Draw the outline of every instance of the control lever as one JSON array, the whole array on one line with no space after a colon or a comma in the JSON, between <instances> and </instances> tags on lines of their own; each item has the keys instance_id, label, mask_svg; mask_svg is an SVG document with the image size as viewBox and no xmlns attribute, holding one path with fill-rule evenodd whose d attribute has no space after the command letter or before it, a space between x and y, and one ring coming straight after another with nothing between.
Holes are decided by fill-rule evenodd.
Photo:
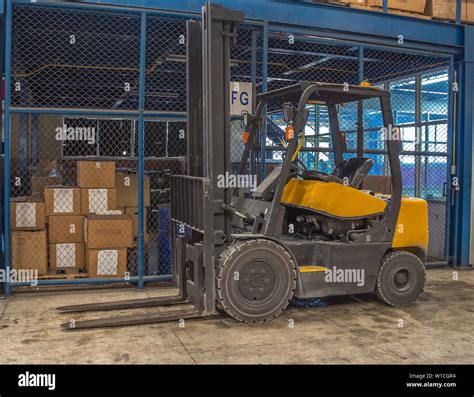
<instances>
[{"instance_id":1,"label":"control lever","mask_svg":"<svg viewBox=\"0 0 474 397\"><path fill-rule=\"evenodd\" d=\"M223 203L222 205L221 203L221 209L225 210L224 211L243 219L245 221L250 223L254 221L256 218L254 215L244 214L238 211L234 208L228 205Z\"/></svg>"}]
</instances>

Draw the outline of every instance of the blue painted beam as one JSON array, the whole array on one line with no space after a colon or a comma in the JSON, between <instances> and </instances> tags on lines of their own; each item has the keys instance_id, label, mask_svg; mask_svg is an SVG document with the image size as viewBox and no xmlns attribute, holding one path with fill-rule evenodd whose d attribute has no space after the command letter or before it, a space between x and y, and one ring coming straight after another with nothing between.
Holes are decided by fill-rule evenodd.
<instances>
[{"instance_id":1,"label":"blue painted beam","mask_svg":"<svg viewBox=\"0 0 474 397\"><path fill-rule=\"evenodd\" d=\"M336 32L340 32L346 35L364 36L364 41L368 43L375 42L380 43L382 39L388 45L397 45L398 35L404 35L405 47L409 47L413 44L422 45L435 45L441 51L447 51L451 48L462 47L464 43L463 26L452 24L391 14L378 13L361 9L324 4L285 0L218 0L217 2L228 7L244 11L247 19L251 19L292 26L303 26L325 32L325 37L330 37ZM89 0L88 3L107 5L119 5L129 7L170 10L176 12L199 13L206 0Z\"/></svg>"},{"instance_id":2,"label":"blue painted beam","mask_svg":"<svg viewBox=\"0 0 474 397\"><path fill-rule=\"evenodd\" d=\"M10 210L10 205L11 187L10 182L11 174L11 149L10 134L11 118L10 110L11 94L10 90L11 84L11 60L12 38L12 11L11 2L7 1L6 5L5 26L5 55L4 53L5 71L4 124L4 180L3 193L4 237L4 269L6 274L10 274L11 266L11 243ZM3 289L6 297L10 296L11 292L11 286L8 278Z\"/></svg>"},{"instance_id":3,"label":"blue painted beam","mask_svg":"<svg viewBox=\"0 0 474 397\"><path fill-rule=\"evenodd\" d=\"M145 100L146 78L145 70L146 68L147 24L147 15L143 12L141 15L141 29L140 52L139 97L139 111L140 113L138 123L138 172L139 170L138 190L138 274L139 279L138 286L139 290L144 288L144 282L143 278L145 273L144 264L144 174L145 170L144 161L145 154L144 149L145 122L144 120Z\"/></svg>"},{"instance_id":4,"label":"blue painted beam","mask_svg":"<svg viewBox=\"0 0 474 397\"><path fill-rule=\"evenodd\" d=\"M458 167L458 171L460 175L460 187L459 198L456 202L455 210L460 214L455 220L454 226L457 230L458 241L457 242L458 251L456 264L461 267L468 267L472 261L471 244L471 231L472 183L472 170L473 142L472 135L474 131L474 95L472 88L474 85L474 27L470 26L466 26L465 33L465 40L466 44L464 64L461 87L463 91L462 101L459 105L461 109L459 136L462 141L458 156L459 160Z\"/></svg>"}]
</instances>

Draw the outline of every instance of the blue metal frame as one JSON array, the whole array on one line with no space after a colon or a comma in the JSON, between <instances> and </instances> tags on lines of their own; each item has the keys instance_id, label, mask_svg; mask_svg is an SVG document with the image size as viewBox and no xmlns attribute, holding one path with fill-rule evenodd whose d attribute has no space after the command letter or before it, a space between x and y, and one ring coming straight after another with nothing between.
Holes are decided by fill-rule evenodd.
<instances>
[{"instance_id":1,"label":"blue metal frame","mask_svg":"<svg viewBox=\"0 0 474 397\"><path fill-rule=\"evenodd\" d=\"M455 208L457 215L455 225L457 234L456 245L456 250L454 254L454 264L462 268L469 266L471 261L470 254L471 237L472 177L472 157L473 143L472 134L474 130L473 124L474 96L472 89L474 85L474 27L470 26L465 26L465 56L463 62L457 65L460 73L460 81L461 99L459 102L459 115L457 127L458 161L457 169L461 188Z\"/></svg>"},{"instance_id":2,"label":"blue metal frame","mask_svg":"<svg viewBox=\"0 0 474 397\"><path fill-rule=\"evenodd\" d=\"M143 220L144 216L144 133L145 127L144 120L145 98L145 81L146 59L146 28L147 14L142 11L141 18L141 29L140 64L139 87L139 113L140 111L138 122L138 172L139 176L138 185L138 205L139 209L138 220L138 278L139 276L138 289L144 289L144 260L143 256L144 240L144 224Z\"/></svg>"},{"instance_id":3,"label":"blue metal frame","mask_svg":"<svg viewBox=\"0 0 474 397\"><path fill-rule=\"evenodd\" d=\"M4 254L5 262L4 266L7 277L4 288L5 296L11 296L11 288L9 279L11 266L11 247L10 202L10 178L11 166L10 168L11 156L10 129L11 119L10 108L11 94L10 90L11 82L11 66L12 26L11 22L12 18L12 5L10 0L6 0L5 31L5 82L4 115L4 197L3 201L4 225Z\"/></svg>"},{"instance_id":4,"label":"blue metal frame","mask_svg":"<svg viewBox=\"0 0 474 397\"><path fill-rule=\"evenodd\" d=\"M473 99L470 89L474 84L474 28L460 25L461 17L460 0L457 0L456 24L452 24L373 12L352 8L285 0L252 2L247 0L218 0L225 6L246 11L247 23L263 27L262 80L262 92L267 90L268 64L268 39L270 31L281 31L310 36L339 40L339 44L362 44L366 48L396 49L417 54L433 54L458 56L461 62L464 56L466 61L454 64L451 60L451 70L457 69L461 91L458 96L458 123L455 131L451 118L448 128L451 140L456 133L457 143L455 148L458 174L462 183L461 190L453 204L453 229L447 239L451 238L453 249L453 262L466 267L469 262L471 195ZM10 119L12 113L28 114L61 114L91 116L127 116L139 119L138 135L139 139L138 165L139 169L139 243L138 277L131 277L130 282L136 282L139 288L143 288L145 282L169 279L169 276L144 276L143 243L144 124L145 118L182 116L182 112L152 112L144 110L146 53L146 16L156 14L198 17L205 0L187 0L179 2L172 0L91 0L87 4L75 3L35 2L34 5L58 7L117 9L140 13L141 19L140 73L139 86L139 108L135 111L122 111L67 109L11 108L11 57L12 35L12 4L31 4L30 0L6 0L5 27L5 146L5 177L3 197L4 213L5 268L9 271L11 262L10 201ZM75 280L40 280L37 285L94 284L125 281L120 279L79 279ZM265 141L263 140L260 170L265 175ZM256 59L256 46L257 34L252 34L252 59ZM402 47L397 44L397 38L402 31L406 42ZM7 296L11 294L11 287L20 285L7 283L4 290ZM363 49L361 49L362 61L359 66L359 78L363 79ZM252 65L252 83L257 83L256 66ZM388 0L383 0L383 11L387 11ZM3 0L0 0L1 8L3 12ZM450 92L450 104L454 102Z\"/></svg>"},{"instance_id":5,"label":"blue metal frame","mask_svg":"<svg viewBox=\"0 0 474 397\"><path fill-rule=\"evenodd\" d=\"M446 47L463 47L462 27L458 25L385 13L378 13L356 8L340 7L329 4L299 2L288 0L280 0L276 1L268 0L255 1L243 0L219 0L218 3L231 8L244 11L248 20L267 21L272 25L281 24L287 27L299 25L314 29L314 33L323 32L326 37L336 37L338 33L343 33L346 39L351 37L367 43L376 42L383 45L395 45L399 34L403 34L405 39L404 49L419 43L431 49ZM134 7L150 9L162 9L176 12L193 13L199 13L206 0L186 0L178 2L174 0L92 0L88 2L103 5L121 5L130 9Z\"/></svg>"}]
</instances>

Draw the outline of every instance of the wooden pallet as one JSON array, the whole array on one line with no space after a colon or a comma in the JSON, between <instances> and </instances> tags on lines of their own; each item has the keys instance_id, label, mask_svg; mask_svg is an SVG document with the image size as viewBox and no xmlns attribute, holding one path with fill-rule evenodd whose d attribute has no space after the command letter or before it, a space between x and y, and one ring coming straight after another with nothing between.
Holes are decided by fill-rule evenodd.
<instances>
[{"instance_id":1,"label":"wooden pallet","mask_svg":"<svg viewBox=\"0 0 474 397\"><path fill-rule=\"evenodd\" d=\"M73 268L59 269L53 270L49 270L47 274L39 275L37 279L71 279L84 278L88 278L88 274L85 270L81 269Z\"/></svg>"},{"instance_id":2,"label":"wooden pallet","mask_svg":"<svg viewBox=\"0 0 474 397\"><path fill-rule=\"evenodd\" d=\"M456 20L453 18L444 17L438 16L435 16L431 17L431 19L436 21L452 23L456 23ZM461 19L461 24L468 25L472 25L474 24L474 20L469 20Z\"/></svg>"}]
</instances>

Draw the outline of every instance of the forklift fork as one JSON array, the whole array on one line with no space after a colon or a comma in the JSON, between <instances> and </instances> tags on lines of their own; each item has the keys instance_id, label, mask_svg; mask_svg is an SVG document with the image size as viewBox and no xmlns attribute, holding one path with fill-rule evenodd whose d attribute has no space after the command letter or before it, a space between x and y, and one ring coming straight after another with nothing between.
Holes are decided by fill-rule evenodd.
<instances>
[{"instance_id":1,"label":"forklift fork","mask_svg":"<svg viewBox=\"0 0 474 397\"><path fill-rule=\"evenodd\" d=\"M66 330L75 330L166 322L207 316L216 314L215 303L215 276L213 262L212 214L213 210L210 199L210 183L208 179L188 176L173 176L171 180L171 210L172 236L174 240L175 272L178 290L178 295L150 298L57 307L60 313L79 313L100 311L123 310L171 306L192 305L192 308L186 308L153 313L140 314L79 321L72 320L61 325ZM194 197L196 205L192 206L185 206L182 202ZM177 228L184 228L188 236L177 235Z\"/></svg>"}]
</instances>

